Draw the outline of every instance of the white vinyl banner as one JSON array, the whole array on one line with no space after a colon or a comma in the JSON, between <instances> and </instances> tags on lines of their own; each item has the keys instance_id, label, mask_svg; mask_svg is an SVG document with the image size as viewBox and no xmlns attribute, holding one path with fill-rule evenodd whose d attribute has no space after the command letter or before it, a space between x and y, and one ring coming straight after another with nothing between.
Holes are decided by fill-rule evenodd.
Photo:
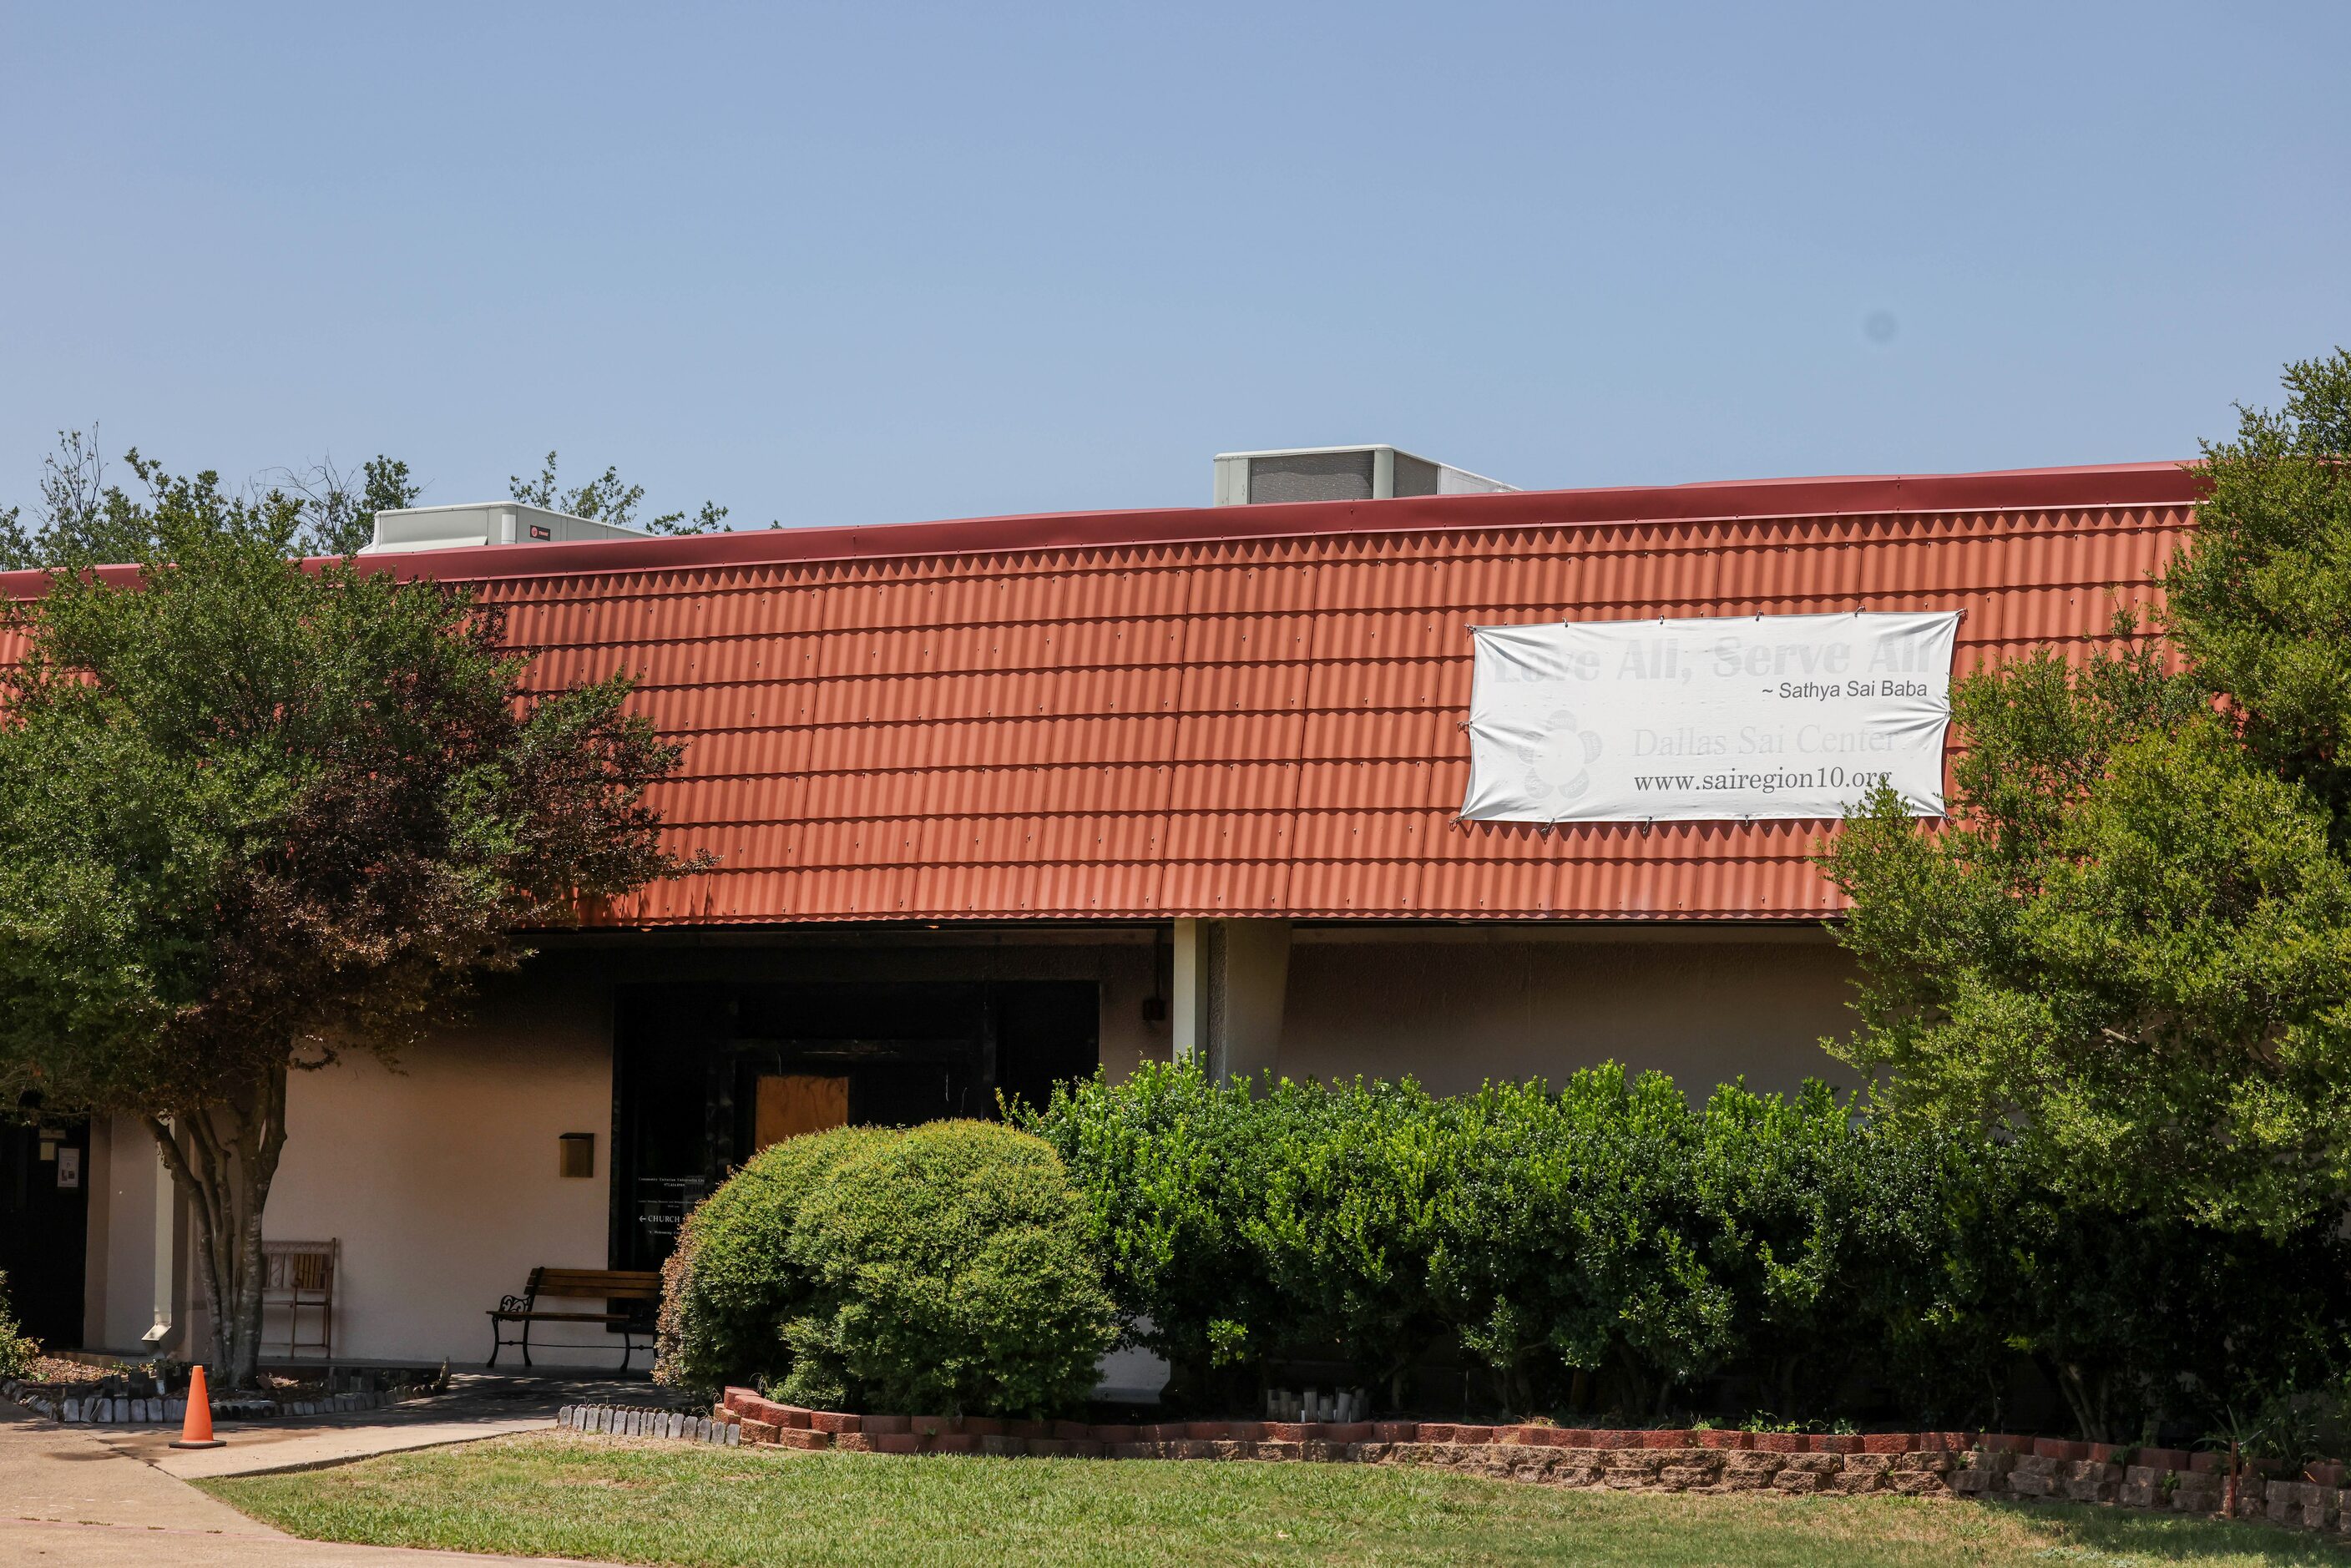
<instances>
[{"instance_id":1,"label":"white vinyl banner","mask_svg":"<svg viewBox=\"0 0 2351 1568\"><path fill-rule=\"evenodd\" d=\"M1850 613L1473 627L1475 662L1469 718L1471 768L1462 817L1479 821L1586 821L1840 818L1879 781L1895 788L1917 817L1943 814L1942 764L1958 613Z\"/></svg>"}]
</instances>

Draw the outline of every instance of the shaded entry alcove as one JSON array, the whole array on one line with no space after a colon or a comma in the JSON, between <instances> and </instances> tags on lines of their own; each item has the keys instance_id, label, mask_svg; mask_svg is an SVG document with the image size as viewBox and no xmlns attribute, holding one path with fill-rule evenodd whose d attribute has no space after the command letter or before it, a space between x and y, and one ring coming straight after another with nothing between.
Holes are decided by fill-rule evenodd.
<instances>
[{"instance_id":1,"label":"shaded entry alcove","mask_svg":"<svg viewBox=\"0 0 2351 1568\"><path fill-rule=\"evenodd\" d=\"M765 1142L832 1124L908 1125L946 1117L994 1117L998 1094L1042 1103L1056 1081L1090 1076L1099 1061L1099 988L1093 980L627 987L617 993L611 1268L652 1269L667 1258L684 1214Z\"/></svg>"},{"instance_id":2,"label":"shaded entry alcove","mask_svg":"<svg viewBox=\"0 0 2351 1568\"><path fill-rule=\"evenodd\" d=\"M21 1123L0 1120L0 1267L22 1329L54 1348L70 1348L83 1343L89 1136L88 1124Z\"/></svg>"}]
</instances>

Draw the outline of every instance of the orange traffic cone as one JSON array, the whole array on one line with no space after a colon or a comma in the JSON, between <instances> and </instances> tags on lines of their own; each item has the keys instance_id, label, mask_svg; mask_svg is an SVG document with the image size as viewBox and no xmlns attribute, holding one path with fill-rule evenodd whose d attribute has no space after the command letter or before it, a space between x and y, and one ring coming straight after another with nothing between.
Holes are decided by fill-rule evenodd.
<instances>
[{"instance_id":1,"label":"orange traffic cone","mask_svg":"<svg viewBox=\"0 0 2351 1568\"><path fill-rule=\"evenodd\" d=\"M204 1367L197 1364L193 1369L186 1399L182 1437L169 1446L181 1449L208 1449L225 1446L225 1441L214 1437Z\"/></svg>"}]
</instances>

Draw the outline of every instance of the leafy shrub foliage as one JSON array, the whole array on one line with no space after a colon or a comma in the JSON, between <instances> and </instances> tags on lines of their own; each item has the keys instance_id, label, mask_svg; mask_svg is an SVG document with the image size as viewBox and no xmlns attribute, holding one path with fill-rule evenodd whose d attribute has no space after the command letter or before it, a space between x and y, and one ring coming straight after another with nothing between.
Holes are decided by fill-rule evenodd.
<instances>
[{"instance_id":1,"label":"leafy shrub foliage","mask_svg":"<svg viewBox=\"0 0 2351 1568\"><path fill-rule=\"evenodd\" d=\"M801 1403L904 1413L1042 1415L1083 1402L1094 1383L1096 1361L1115 1337L1114 1312L1090 1249L1084 1211L1053 1148L1035 1137L984 1122L933 1123L862 1146L811 1191L790 1233L786 1256L812 1282L810 1310L790 1321L784 1331L793 1359L784 1397Z\"/></svg>"},{"instance_id":2,"label":"leafy shrub foliage","mask_svg":"<svg viewBox=\"0 0 2351 1568\"><path fill-rule=\"evenodd\" d=\"M0 1379L28 1375L40 1351L39 1344L22 1332L11 1310L7 1293L5 1273L0 1273Z\"/></svg>"},{"instance_id":3,"label":"leafy shrub foliage","mask_svg":"<svg viewBox=\"0 0 2351 1568\"><path fill-rule=\"evenodd\" d=\"M1874 1124L1823 1085L1779 1097L1727 1085L1696 1106L1667 1078L1607 1067L1579 1072L1560 1092L1530 1083L1439 1100L1411 1083L1217 1083L1192 1068L1146 1067L1124 1082L1073 1085L1020 1120L1036 1136L974 1122L814 1134L768 1149L691 1215L669 1269L659 1375L695 1386L753 1381L801 1403L913 1413L1039 1414L1082 1400L1113 1325L1172 1363L1171 1403L1220 1412L1251 1407L1290 1358L1342 1358L1394 1408L1414 1406L1416 1370L1457 1354L1485 1373L1490 1400L1513 1412L1614 1411L1631 1421L1696 1406L1805 1421L1885 1415L1928 1426L1996 1425L2010 1417L2020 1362L2034 1365L2085 1437L2145 1441L2152 1423L2199 1428L2284 1390L2333 1387L2351 1347L2351 1248L2324 1223L2270 1237L2073 1201L2042 1181L2027 1151L1926 1127Z\"/></svg>"},{"instance_id":4,"label":"leafy shrub foliage","mask_svg":"<svg viewBox=\"0 0 2351 1568\"><path fill-rule=\"evenodd\" d=\"M665 1273L657 1376L689 1387L754 1382L799 1404L913 1414L1043 1415L1081 1402L1092 1385L1096 1359L1114 1337L1114 1313L1092 1251L1086 1212L1052 1148L1034 1137L987 1123L943 1122L910 1130L843 1129L787 1140L762 1152L690 1215Z\"/></svg>"},{"instance_id":5,"label":"leafy shrub foliage","mask_svg":"<svg viewBox=\"0 0 2351 1568\"><path fill-rule=\"evenodd\" d=\"M1557 1093L1539 1085L1494 1085L1473 1096L1437 1100L1408 1082L1217 1084L1187 1067L1146 1067L1121 1084L1079 1084L1023 1121L1059 1151L1080 1188L1128 1337L1171 1361L1170 1398L1203 1408L1245 1408L1282 1356L1342 1356L1394 1406L1409 1404L1412 1368L1453 1344L1490 1372L1495 1397L1509 1410L1612 1409L1636 1419L1698 1401L1816 1420L1861 1406L1932 1424L1998 1421L2017 1360L2034 1360L2086 1434L2130 1441L2153 1419L2198 1420L2242 1390L2314 1375L2351 1340L2346 1247L2322 1225L2275 1240L2061 1202L2011 1147L1940 1132L1876 1127L1823 1085L1782 1098L1728 1085L1695 1107L1667 1078L1608 1066L1579 1072Z\"/></svg>"},{"instance_id":6,"label":"leafy shrub foliage","mask_svg":"<svg viewBox=\"0 0 2351 1568\"><path fill-rule=\"evenodd\" d=\"M790 1369L781 1327L810 1308L813 1281L787 1254L792 1228L808 1197L846 1160L899 1134L873 1128L842 1128L784 1140L760 1152L689 1216L664 1270L657 1337L656 1379L705 1390L731 1383L765 1385L781 1380Z\"/></svg>"}]
</instances>

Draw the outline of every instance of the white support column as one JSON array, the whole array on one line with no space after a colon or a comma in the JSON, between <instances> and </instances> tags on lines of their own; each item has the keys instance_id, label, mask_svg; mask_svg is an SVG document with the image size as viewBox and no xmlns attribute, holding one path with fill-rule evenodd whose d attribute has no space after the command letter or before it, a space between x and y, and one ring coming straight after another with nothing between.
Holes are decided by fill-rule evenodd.
<instances>
[{"instance_id":1,"label":"white support column","mask_svg":"<svg viewBox=\"0 0 2351 1568\"><path fill-rule=\"evenodd\" d=\"M1172 989L1170 1017L1174 1060L1179 1063L1201 1059L1208 1045L1207 973L1207 951L1208 922L1194 919L1178 919L1174 922Z\"/></svg>"},{"instance_id":2,"label":"white support column","mask_svg":"<svg viewBox=\"0 0 2351 1568\"><path fill-rule=\"evenodd\" d=\"M142 1337L143 1345L159 1354L173 1347L177 1340L176 1311L179 1277L177 1252L178 1190L172 1174L157 1151L153 1159L154 1182L153 1221L152 1325Z\"/></svg>"}]
</instances>

